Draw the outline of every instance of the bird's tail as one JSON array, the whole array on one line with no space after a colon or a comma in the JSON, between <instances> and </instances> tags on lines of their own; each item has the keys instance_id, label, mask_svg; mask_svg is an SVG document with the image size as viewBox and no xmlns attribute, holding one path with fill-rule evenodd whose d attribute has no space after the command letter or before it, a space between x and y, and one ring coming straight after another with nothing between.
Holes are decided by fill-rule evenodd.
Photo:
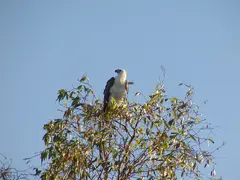
<instances>
[{"instance_id":1,"label":"bird's tail","mask_svg":"<svg viewBox=\"0 0 240 180\"><path fill-rule=\"evenodd\" d=\"M108 102L104 102L103 107L103 112L107 112L106 111L108 105Z\"/></svg>"}]
</instances>

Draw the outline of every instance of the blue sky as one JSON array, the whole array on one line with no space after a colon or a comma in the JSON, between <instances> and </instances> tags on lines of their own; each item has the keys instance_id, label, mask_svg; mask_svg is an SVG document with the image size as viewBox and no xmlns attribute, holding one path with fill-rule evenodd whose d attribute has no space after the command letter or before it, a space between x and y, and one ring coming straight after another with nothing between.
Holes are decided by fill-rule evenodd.
<instances>
[{"instance_id":1,"label":"blue sky","mask_svg":"<svg viewBox=\"0 0 240 180\"><path fill-rule=\"evenodd\" d=\"M228 144L215 154L217 163L216 170L218 175L222 175L224 179L239 179L239 163L240 133L239 129L240 123L238 115L240 98L240 86L239 82L240 72L240 11L240 2L236 0L229 0L195 1L191 0L181 1L161 1L157 0L149 1L138 0L124 1L29 1L25 0L13 1L1 0L0 5L0 77L1 83L0 94L2 101L0 105L1 113L0 140L0 152L13 160L13 166L19 168L26 167L22 159L42 150L43 146L42 137L44 133L42 126L51 119L59 117L58 105L55 101L57 90L63 88L71 88L82 74L86 72L99 98L102 98L102 92L106 81L113 75L116 68L125 68L128 72L128 79L135 82L130 91L130 98L137 91L147 94L153 91L154 85L162 74L160 66L166 67L166 85L169 95L180 96L184 91L176 86L181 82L193 85L195 89L195 95L194 99L202 108L202 112L213 125L218 126L215 139L219 146L223 140ZM204 100L208 100L207 105L202 104Z\"/></svg>"}]
</instances>

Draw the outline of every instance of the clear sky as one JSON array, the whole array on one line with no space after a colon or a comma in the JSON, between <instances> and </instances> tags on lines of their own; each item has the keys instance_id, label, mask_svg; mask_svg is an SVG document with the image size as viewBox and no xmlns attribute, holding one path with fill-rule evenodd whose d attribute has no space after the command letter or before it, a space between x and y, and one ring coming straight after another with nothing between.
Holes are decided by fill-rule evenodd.
<instances>
[{"instance_id":1,"label":"clear sky","mask_svg":"<svg viewBox=\"0 0 240 180\"><path fill-rule=\"evenodd\" d=\"M166 86L169 91L169 95L180 96L184 91L176 86L181 82L193 85L195 89L195 95L194 100L200 104L202 112L213 125L218 126L216 133L216 144L220 145L223 140L228 144L215 154L217 175L222 175L225 180L239 179L240 119L239 120L240 85L240 0L186 0L181 1L159 0L146 1L141 0L121 1L100 0L90 1L63 1L59 0L51 1L35 1L27 0L15 1L1 0L0 5L0 78L1 84L0 93L1 99L0 152L13 159L13 166L19 168L26 167L22 159L44 149L42 138L44 132L42 128L50 119L59 117L58 105L55 101L58 89L65 88L70 88L77 83L77 79L86 72L99 98L102 98L102 92L107 80L114 75L115 68L125 68L128 72L128 79L135 82L130 91L130 97L137 91L147 94L153 91L154 85L162 74L161 65L166 68ZM207 105L203 104L204 100L208 100Z\"/></svg>"}]
</instances>

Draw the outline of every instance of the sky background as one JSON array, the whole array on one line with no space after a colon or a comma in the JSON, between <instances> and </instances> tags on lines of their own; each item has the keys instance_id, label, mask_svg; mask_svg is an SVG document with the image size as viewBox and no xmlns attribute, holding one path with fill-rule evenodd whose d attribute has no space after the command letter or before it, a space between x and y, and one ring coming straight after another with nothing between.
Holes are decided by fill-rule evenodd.
<instances>
[{"instance_id":1,"label":"sky background","mask_svg":"<svg viewBox=\"0 0 240 180\"><path fill-rule=\"evenodd\" d=\"M188 0L162 1L158 0L146 1L141 0L121 1L60 1L25 1L27 0L13 1L1 0L0 6L0 94L2 101L0 105L1 116L0 135L0 152L13 160L13 167L20 168L27 167L22 159L44 149L42 138L44 132L42 126L54 118L59 118L61 114L57 111L58 105L55 101L57 96L57 91L62 88L70 89L85 72L88 76L98 97L102 99L102 94L106 81L111 77L115 75L114 70L121 67L128 71L128 79L136 84L130 88L130 101L137 90L147 95L154 90L154 84L158 82L158 77L162 75L161 66L165 66L166 72L165 84L170 96L181 96L185 91L177 86L181 82L192 85L195 89L194 100L202 107L201 111L213 125L217 126L215 139L217 146L225 140L228 144L215 154L216 160L216 172L226 180L239 179L240 122L239 118L240 86L239 80L240 76L240 0ZM208 99L208 104L202 103Z\"/></svg>"}]
</instances>

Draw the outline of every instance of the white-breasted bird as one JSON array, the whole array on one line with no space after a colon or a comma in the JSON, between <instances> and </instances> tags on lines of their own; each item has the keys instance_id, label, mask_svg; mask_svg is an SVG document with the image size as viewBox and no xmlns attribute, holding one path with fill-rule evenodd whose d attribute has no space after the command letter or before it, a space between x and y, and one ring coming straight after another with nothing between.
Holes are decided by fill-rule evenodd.
<instances>
[{"instance_id":1,"label":"white-breasted bird","mask_svg":"<svg viewBox=\"0 0 240 180\"><path fill-rule=\"evenodd\" d=\"M117 104L118 103L122 102L126 96L127 92L128 94L128 89L127 74L126 70L122 69L118 69L114 71L118 74L117 75L116 77L113 77L107 81L104 91L104 94L103 111L106 111L106 109L109 103L110 103L113 97Z\"/></svg>"}]
</instances>

